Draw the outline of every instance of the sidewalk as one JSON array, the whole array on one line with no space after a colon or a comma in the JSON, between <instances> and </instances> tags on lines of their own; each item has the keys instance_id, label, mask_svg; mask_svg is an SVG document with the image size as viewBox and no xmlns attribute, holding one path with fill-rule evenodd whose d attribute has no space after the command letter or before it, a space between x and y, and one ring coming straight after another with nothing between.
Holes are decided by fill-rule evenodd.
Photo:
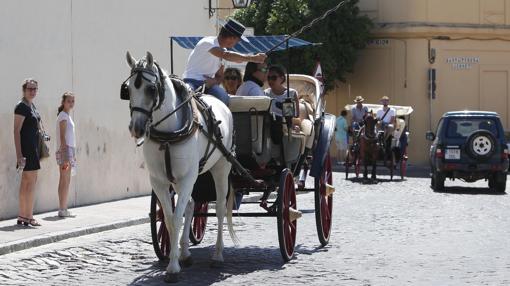
<instances>
[{"instance_id":1,"label":"sidewalk","mask_svg":"<svg viewBox=\"0 0 510 286\"><path fill-rule=\"evenodd\" d=\"M71 213L76 217L66 218L59 218L56 211L33 215L43 225L39 227L28 227L21 225L16 225L16 218L0 221L0 255L6 254L30 248L52 243L66 239L104 231L126 227L150 222L149 216L150 208L150 196L145 196L134 198L70 209ZM258 201L261 195L255 194L243 197L244 202L250 201L251 202ZM210 206L211 210L215 206ZM147 231L151 231L148 226Z\"/></svg>"},{"instance_id":2,"label":"sidewalk","mask_svg":"<svg viewBox=\"0 0 510 286\"><path fill-rule=\"evenodd\" d=\"M37 227L16 226L16 218L4 221L0 221L0 255L55 242L66 239L99 232L145 223L149 222L150 202L150 196L135 198L70 209L70 210L75 217L62 219L58 217L56 211L47 213L38 214L34 216L43 226Z\"/></svg>"}]
</instances>

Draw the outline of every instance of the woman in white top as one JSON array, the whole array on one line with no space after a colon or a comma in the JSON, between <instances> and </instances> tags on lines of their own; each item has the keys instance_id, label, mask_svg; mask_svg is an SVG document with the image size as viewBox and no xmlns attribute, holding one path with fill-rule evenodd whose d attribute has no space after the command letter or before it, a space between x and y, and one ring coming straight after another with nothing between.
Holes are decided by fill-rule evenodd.
<instances>
[{"instance_id":1,"label":"woman in white top","mask_svg":"<svg viewBox=\"0 0 510 286\"><path fill-rule=\"evenodd\" d=\"M59 206L58 217L67 217L71 216L70 212L67 209L67 203L70 183L72 174L76 165L76 161L75 157L76 153L75 126L74 122L70 115L70 113L74 106L75 100L75 95L71 92L65 92L62 97L61 105L58 109L57 126L56 130L57 138L57 148L56 156L57 164L59 165L60 177L58 189L59 201Z\"/></svg>"}]
</instances>

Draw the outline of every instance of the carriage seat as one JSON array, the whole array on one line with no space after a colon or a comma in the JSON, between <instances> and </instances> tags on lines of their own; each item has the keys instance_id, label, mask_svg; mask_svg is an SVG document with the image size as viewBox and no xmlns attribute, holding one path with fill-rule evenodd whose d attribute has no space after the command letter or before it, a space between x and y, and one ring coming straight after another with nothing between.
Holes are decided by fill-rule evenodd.
<instances>
[{"instance_id":1,"label":"carriage seat","mask_svg":"<svg viewBox=\"0 0 510 286\"><path fill-rule=\"evenodd\" d=\"M267 96L230 96L230 102L229 107L232 113L239 112L252 112L250 111L264 112L269 110L271 103L271 98Z\"/></svg>"},{"instance_id":2,"label":"carriage seat","mask_svg":"<svg viewBox=\"0 0 510 286\"><path fill-rule=\"evenodd\" d=\"M231 96L229 107L233 115L236 138L236 153L243 155L253 156L254 155L261 155L266 153L269 128L266 127L269 115L269 111L272 99L266 96Z\"/></svg>"}]
</instances>

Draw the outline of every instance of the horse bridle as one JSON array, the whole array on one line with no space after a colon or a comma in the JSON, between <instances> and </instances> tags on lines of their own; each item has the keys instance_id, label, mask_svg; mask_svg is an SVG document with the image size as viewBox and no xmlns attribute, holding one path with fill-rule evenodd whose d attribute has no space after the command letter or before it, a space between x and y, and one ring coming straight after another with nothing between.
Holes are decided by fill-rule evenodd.
<instances>
[{"instance_id":1,"label":"horse bridle","mask_svg":"<svg viewBox=\"0 0 510 286\"><path fill-rule=\"evenodd\" d=\"M121 100L130 100L129 87L127 81L136 75L138 80L144 79L148 81L157 87L157 95L155 95L155 99L153 100L153 104L150 111L140 107L134 107L130 105L130 114L136 111L140 112L144 114L149 118L149 122L150 128L147 128L147 131L152 130L179 110L190 103L190 101L194 96L189 96L185 99L172 111L166 115L157 122L152 125L152 113L156 110L160 108L164 99L164 94L165 90L163 82L162 84L162 79L166 78L158 64L155 61L154 64L158 72L158 74L146 68L141 67L136 67L132 69L131 74L121 85L120 96ZM156 79L154 81L143 75L148 74L154 77ZM135 85L136 87L136 80Z\"/></svg>"},{"instance_id":2,"label":"horse bridle","mask_svg":"<svg viewBox=\"0 0 510 286\"><path fill-rule=\"evenodd\" d=\"M134 107L130 105L130 114L136 111L140 112L145 115L150 119L152 119L152 113L156 110L160 108L164 99L164 94L165 90L164 85L162 81L165 77L162 73L158 65L154 63L158 72L158 74L151 70L140 66L136 67L131 70L131 74L121 85L120 96L121 100L130 100L129 87L127 83L132 77L136 76L135 87L137 81L143 79L151 83L148 88L155 88L154 94L153 104L150 110L147 110L141 107ZM155 78L154 81L146 76L149 75Z\"/></svg>"}]
</instances>

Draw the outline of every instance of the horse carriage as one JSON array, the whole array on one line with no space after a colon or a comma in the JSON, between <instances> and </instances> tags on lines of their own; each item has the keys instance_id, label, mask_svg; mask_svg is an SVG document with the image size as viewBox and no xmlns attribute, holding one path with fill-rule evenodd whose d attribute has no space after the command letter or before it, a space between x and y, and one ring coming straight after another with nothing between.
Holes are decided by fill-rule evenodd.
<instances>
[{"instance_id":1,"label":"horse carriage","mask_svg":"<svg viewBox=\"0 0 510 286\"><path fill-rule=\"evenodd\" d=\"M302 123L303 128L300 132L288 128L284 121L280 128L284 129L280 144L274 144L275 138L271 138L270 126L273 116L270 112L272 98L261 96L232 96L229 108L233 114L234 122L236 159L249 173L263 164L272 171L256 178L257 184L245 177L247 173L233 171L230 175L231 189L235 194L235 209L239 209L244 204L242 197L258 192L262 194L259 203L262 212L238 213L233 216L246 217L276 217L280 251L284 261L288 261L293 257L297 230L297 221L301 214L298 210L296 192L314 192L316 224L320 243L323 247L329 243L332 221L333 195L331 162L328 151L334 128L335 116L324 113L324 99L320 91L319 81L311 76L290 74L290 86L298 91L301 102L306 102L312 111ZM191 242L196 245L201 242L206 232L207 217L217 215L209 212L209 205L216 200L209 173L200 175L194 187L192 196L195 204L189 237ZM161 259L165 259L169 256L170 244L169 237L164 221L164 215L157 197L153 192L150 211L152 236L155 253ZM308 188L303 184L308 171L315 178L314 185ZM270 196L272 192L277 195Z\"/></svg>"},{"instance_id":2,"label":"horse carriage","mask_svg":"<svg viewBox=\"0 0 510 286\"><path fill-rule=\"evenodd\" d=\"M232 96L228 107L212 96L193 91L177 77L166 74L153 59L151 53L137 62L128 52L127 61L132 73L121 86L121 99L130 101L131 120L130 129L132 136L144 141L143 151L153 190L150 207L150 225L154 250L160 260L170 259L166 280L175 282L181 267L191 264L190 242L195 245L200 243L207 231L207 218L213 216L218 217L218 232L215 252L212 258L214 263L223 261L223 220L226 215L229 233L235 244L237 239L232 226L232 217L275 217L281 254L285 262L293 258L296 241L297 222L301 215L297 205L296 192L314 192L315 206L315 217L320 244L324 246L328 244L331 232L333 200L332 173L331 161L328 153L335 127L335 116L325 113L325 101L320 82L308 75L287 74L288 86L297 90L299 97L299 104L287 97L281 104L281 119L271 112L272 98L264 96L257 97ZM251 37L249 45L241 42L232 50L257 53L278 42L272 50L280 50L314 44L299 39L280 36ZM259 200L260 212L232 212L244 204L242 197L254 193L262 193ZM171 42L171 69L173 73L173 40L186 49L193 49L201 37L172 37ZM306 186L306 175L314 176L314 186ZM299 128L293 128L292 123L298 116L301 120ZM179 245L178 238L184 215L184 227ZM210 204L214 204L215 213L210 211ZM280 136L275 136L273 130L279 130Z\"/></svg>"},{"instance_id":3,"label":"horse carriage","mask_svg":"<svg viewBox=\"0 0 510 286\"><path fill-rule=\"evenodd\" d=\"M367 166L372 164L372 176L375 177L376 169L377 166L388 167L391 181L394 176L394 172L398 169L401 178L403 181L406 175L408 157L407 150L409 139L410 121L413 108L409 106L401 106L389 105L396 110L396 121L393 134L385 142L383 131L376 128L376 121L373 116L383 106L375 104L363 104L370 112L366 118L362 127L356 130L352 130L352 144L349 145L345 162L345 172L346 180L349 176L349 172L352 167L357 179L363 166L365 168L364 177L366 177ZM344 109L351 111L357 105L346 105Z\"/></svg>"}]
</instances>

